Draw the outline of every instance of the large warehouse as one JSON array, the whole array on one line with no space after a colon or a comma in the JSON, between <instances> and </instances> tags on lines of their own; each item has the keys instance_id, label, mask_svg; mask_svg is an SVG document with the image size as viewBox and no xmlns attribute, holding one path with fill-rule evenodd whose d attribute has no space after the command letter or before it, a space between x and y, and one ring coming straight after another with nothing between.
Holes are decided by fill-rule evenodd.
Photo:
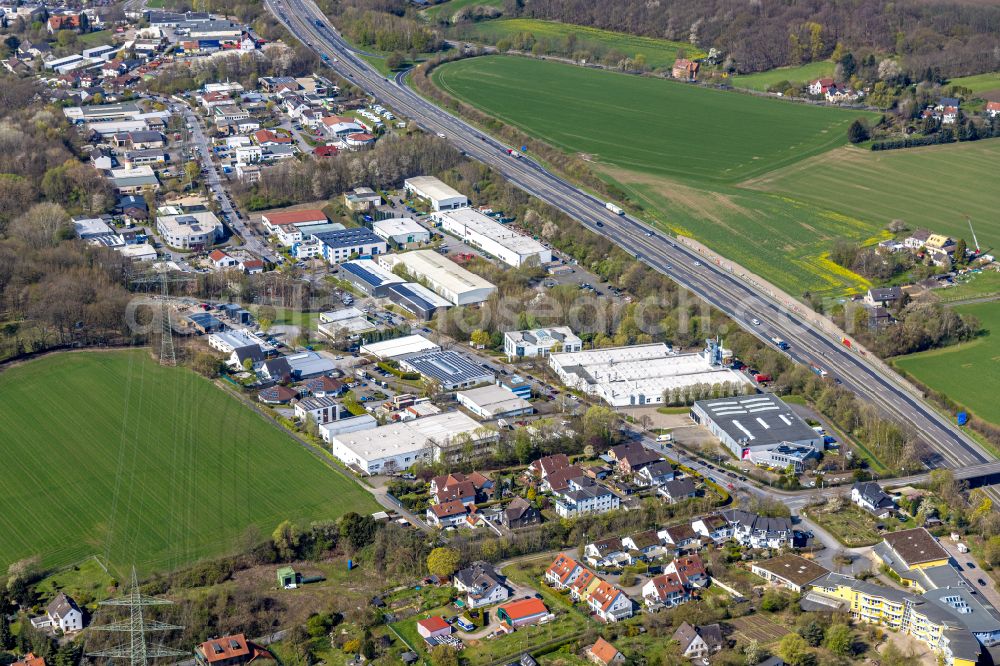
<instances>
[{"instance_id":1,"label":"large warehouse","mask_svg":"<svg viewBox=\"0 0 1000 666\"><path fill-rule=\"evenodd\" d=\"M390 286L404 281L403 279L391 272L386 270L370 259L346 261L339 266L339 277L351 283L364 293L370 296L380 298L386 296Z\"/></svg>"},{"instance_id":2,"label":"large warehouse","mask_svg":"<svg viewBox=\"0 0 1000 666\"><path fill-rule=\"evenodd\" d=\"M664 404L664 391L682 390L699 385L727 385L731 392L738 392L742 386L750 384L750 380L740 373L722 365L715 356L717 349L713 340L705 352L676 354L666 345L661 343L551 354L549 364L564 385L601 398L614 407Z\"/></svg>"},{"instance_id":3,"label":"large warehouse","mask_svg":"<svg viewBox=\"0 0 1000 666\"><path fill-rule=\"evenodd\" d=\"M399 245L427 242L430 238L430 231L422 226L413 219L405 218L389 218L372 222L372 229L375 234L389 242Z\"/></svg>"},{"instance_id":4,"label":"large warehouse","mask_svg":"<svg viewBox=\"0 0 1000 666\"><path fill-rule=\"evenodd\" d=\"M431 250L416 250L409 252L387 255L379 257L379 264L391 271L397 265L401 264L409 275L416 279L426 283L432 291L445 298L455 305L466 305L484 302L497 289L494 285L439 254Z\"/></svg>"},{"instance_id":5,"label":"large warehouse","mask_svg":"<svg viewBox=\"0 0 1000 666\"><path fill-rule=\"evenodd\" d=\"M453 351L431 351L403 356L396 359L404 370L421 374L424 378L438 382L443 390L448 391L470 387L485 383L492 383L495 379L495 375L478 364Z\"/></svg>"},{"instance_id":6,"label":"large warehouse","mask_svg":"<svg viewBox=\"0 0 1000 666\"><path fill-rule=\"evenodd\" d=\"M374 357L380 360L384 360L415 353L440 350L440 346L432 342L423 336L414 334L412 335L369 343L360 347L360 353Z\"/></svg>"},{"instance_id":7,"label":"large warehouse","mask_svg":"<svg viewBox=\"0 0 1000 666\"><path fill-rule=\"evenodd\" d=\"M691 415L694 421L705 426L739 459L752 458L755 453L763 453L784 445L794 447L822 449L822 437L799 417L779 398L771 394L756 394L747 396L698 401L692 406Z\"/></svg>"},{"instance_id":8,"label":"large warehouse","mask_svg":"<svg viewBox=\"0 0 1000 666\"><path fill-rule=\"evenodd\" d=\"M497 434L461 412L453 411L404 422L396 423L362 431L336 434L330 437L331 453L346 464L369 474L375 474L406 469L419 461L425 462L460 457L467 439L473 443L474 450L490 446L497 440Z\"/></svg>"},{"instance_id":9,"label":"large warehouse","mask_svg":"<svg viewBox=\"0 0 1000 666\"><path fill-rule=\"evenodd\" d=\"M404 180L404 189L410 194L429 201L434 211L449 210L468 206L468 198L436 177L420 176Z\"/></svg>"},{"instance_id":10,"label":"large warehouse","mask_svg":"<svg viewBox=\"0 0 1000 666\"><path fill-rule=\"evenodd\" d=\"M434 315L439 309L451 307L451 302L418 283L411 282L389 285L386 296L393 302L412 314L426 321L432 319Z\"/></svg>"},{"instance_id":11,"label":"large warehouse","mask_svg":"<svg viewBox=\"0 0 1000 666\"><path fill-rule=\"evenodd\" d=\"M540 242L509 227L471 208L435 212L432 217L441 227L445 231L512 266L518 267L527 263L537 262L538 266L552 261L551 251Z\"/></svg>"},{"instance_id":12,"label":"large warehouse","mask_svg":"<svg viewBox=\"0 0 1000 666\"><path fill-rule=\"evenodd\" d=\"M456 393L456 398L459 403L479 418L488 419L495 419L519 416L533 413L534 409L527 400L500 386L490 384L486 386Z\"/></svg>"}]
</instances>

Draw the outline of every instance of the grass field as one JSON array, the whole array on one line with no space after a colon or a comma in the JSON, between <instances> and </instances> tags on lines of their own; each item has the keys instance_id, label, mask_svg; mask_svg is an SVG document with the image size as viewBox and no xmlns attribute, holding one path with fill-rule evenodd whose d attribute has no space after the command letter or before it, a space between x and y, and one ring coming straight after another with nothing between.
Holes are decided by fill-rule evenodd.
<instances>
[{"instance_id":1,"label":"grass field","mask_svg":"<svg viewBox=\"0 0 1000 666\"><path fill-rule=\"evenodd\" d=\"M955 285L946 289L938 289L933 292L940 301L947 303L958 301L995 296L1000 293L1000 272L993 270L987 270L957 278Z\"/></svg>"},{"instance_id":2,"label":"grass field","mask_svg":"<svg viewBox=\"0 0 1000 666\"><path fill-rule=\"evenodd\" d=\"M1000 425L1000 401L996 400L1000 392L1000 302L956 306L957 311L977 317L986 333L973 341L952 347L915 354L894 360L894 364L928 386L947 395L953 400L967 408L979 418Z\"/></svg>"},{"instance_id":3,"label":"grass field","mask_svg":"<svg viewBox=\"0 0 1000 666\"><path fill-rule=\"evenodd\" d=\"M971 240L966 215L971 216L980 244L984 249L995 248L1000 241L1000 219L995 215L1000 206L1000 189L996 182L996 166L1000 160L1000 140L983 141L894 151L874 152L846 147L746 183L750 187L786 196L821 207L830 207L847 216L868 222L880 229L894 219L903 219L912 230L921 227Z\"/></svg>"},{"instance_id":4,"label":"grass field","mask_svg":"<svg viewBox=\"0 0 1000 666\"><path fill-rule=\"evenodd\" d=\"M829 61L817 61L798 66L777 68L763 72L732 77L732 86L740 88L746 88L759 91L765 91L771 86L782 81L805 83L819 78L832 76L834 68L834 63Z\"/></svg>"},{"instance_id":5,"label":"grass field","mask_svg":"<svg viewBox=\"0 0 1000 666\"><path fill-rule=\"evenodd\" d=\"M989 73L956 78L949 81L949 85L957 85L969 88L975 93L980 93L990 91L1000 90L1000 72Z\"/></svg>"},{"instance_id":6,"label":"grass field","mask_svg":"<svg viewBox=\"0 0 1000 666\"><path fill-rule=\"evenodd\" d=\"M687 57L703 57L705 53L689 43L631 35L588 27L536 19L516 18L483 21L464 26L456 34L471 40L493 43L520 33L531 33L536 40L563 45L572 34L577 42L574 50L590 51L595 60L610 52L616 52L632 58L639 54L644 56L649 67L656 69L671 68L675 60L678 49L683 49Z\"/></svg>"},{"instance_id":7,"label":"grass field","mask_svg":"<svg viewBox=\"0 0 1000 666\"><path fill-rule=\"evenodd\" d=\"M737 182L799 161L845 143L847 126L861 114L831 108L807 106L677 83L524 58L493 56L462 60L434 70L435 83L452 94L564 150L588 154L593 160L637 172L716 182Z\"/></svg>"},{"instance_id":8,"label":"grass field","mask_svg":"<svg viewBox=\"0 0 1000 666\"><path fill-rule=\"evenodd\" d=\"M0 568L17 559L37 555L47 567L77 563L92 554L108 554L115 573L134 563L144 571L171 568L205 557L232 551L246 535L259 540L284 519L307 522L335 518L348 511L371 512L378 506L363 488L322 464L284 433L208 381L186 370L160 367L143 351L58 354L0 372L0 426L6 470L0 515Z\"/></svg>"},{"instance_id":9,"label":"grass field","mask_svg":"<svg viewBox=\"0 0 1000 666\"><path fill-rule=\"evenodd\" d=\"M503 0L449 0L448 2L444 2L430 7L420 12L428 18L435 21L448 19L460 10L470 6L490 6L498 8L503 8Z\"/></svg>"}]
</instances>

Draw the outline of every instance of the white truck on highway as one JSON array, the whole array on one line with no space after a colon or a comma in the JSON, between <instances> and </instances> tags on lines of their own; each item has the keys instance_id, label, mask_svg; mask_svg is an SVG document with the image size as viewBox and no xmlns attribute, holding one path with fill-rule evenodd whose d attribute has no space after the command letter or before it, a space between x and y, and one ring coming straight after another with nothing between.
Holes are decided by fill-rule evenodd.
<instances>
[{"instance_id":1,"label":"white truck on highway","mask_svg":"<svg viewBox=\"0 0 1000 666\"><path fill-rule=\"evenodd\" d=\"M623 209L615 204L611 202L606 202L605 205L606 208L617 215L623 215L625 214Z\"/></svg>"}]
</instances>

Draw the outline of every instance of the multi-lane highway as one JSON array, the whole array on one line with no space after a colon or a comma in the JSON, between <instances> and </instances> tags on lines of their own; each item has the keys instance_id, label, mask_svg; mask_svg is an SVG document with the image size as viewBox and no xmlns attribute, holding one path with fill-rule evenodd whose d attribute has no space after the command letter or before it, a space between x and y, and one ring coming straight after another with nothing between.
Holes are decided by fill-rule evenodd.
<instances>
[{"instance_id":1,"label":"multi-lane highway","mask_svg":"<svg viewBox=\"0 0 1000 666\"><path fill-rule=\"evenodd\" d=\"M790 355L794 360L822 368L865 401L914 426L935 453L924 462L929 466L961 467L992 461L993 457L923 401L922 397L888 370L840 344L840 340L823 331L756 286L707 261L696 252L670 240L638 220L610 212L601 200L561 179L527 157L516 159L507 155L505 146L407 88L405 72L391 79L385 78L359 56L335 31L312 0L264 0L268 8L290 32L328 60L328 64L340 74L402 115L410 118L426 130L441 135L472 158L488 164L520 188L568 214L594 232L602 234L655 269L671 276L675 281L720 310L767 343L772 335L791 343Z\"/></svg>"}]
</instances>

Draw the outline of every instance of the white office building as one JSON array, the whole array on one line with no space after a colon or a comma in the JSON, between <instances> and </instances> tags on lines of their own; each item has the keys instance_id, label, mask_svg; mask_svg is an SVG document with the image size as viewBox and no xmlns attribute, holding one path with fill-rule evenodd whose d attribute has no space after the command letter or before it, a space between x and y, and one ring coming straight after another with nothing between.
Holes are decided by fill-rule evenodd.
<instances>
[{"instance_id":1,"label":"white office building","mask_svg":"<svg viewBox=\"0 0 1000 666\"><path fill-rule=\"evenodd\" d=\"M533 413L533 407L528 401L516 395L507 389L496 385L489 385L483 387L457 392L456 397L458 402L476 416L486 420L519 416Z\"/></svg>"},{"instance_id":2,"label":"white office building","mask_svg":"<svg viewBox=\"0 0 1000 666\"><path fill-rule=\"evenodd\" d=\"M662 343L600 349L568 353L554 353L549 356L549 364L564 385L601 398L614 407L664 404L664 392L682 392L701 385L720 385L728 393L739 393L751 383L747 376L722 365L717 344L712 341L704 352L676 354L666 345Z\"/></svg>"},{"instance_id":3,"label":"white office building","mask_svg":"<svg viewBox=\"0 0 1000 666\"><path fill-rule=\"evenodd\" d=\"M509 227L471 208L434 212L431 218L441 226L442 230L514 267L532 263L541 265L551 261L551 251L540 242Z\"/></svg>"},{"instance_id":4,"label":"white office building","mask_svg":"<svg viewBox=\"0 0 1000 666\"><path fill-rule=\"evenodd\" d=\"M445 298L455 305L468 305L486 301L496 290L496 286L476 275L443 256L431 250L417 250L409 252L387 255L379 257L379 263L391 271L396 265L402 265L406 272L416 280L425 283L432 291Z\"/></svg>"},{"instance_id":5,"label":"white office building","mask_svg":"<svg viewBox=\"0 0 1000 666\"><path fill-rule=\"evenodd\" d=\"M196 249L206 247L214 243L222 236L223 228L221 223L212 211L200 211L175 215L157 215L156 223L157 229L162 239L168 246L180 249Z\"/></svg>"},{"instance_id":6,"label":"white office building","mask_svg":"<svg viewBox=\"0 0 1000 666\"><path fill-rule=\"evenodd\" d=\"M509 331L504 333L504 350L509 360L516 358L522 358L545 357L552 353L571 352L578 352L582 350L582 340L572 332L569 327L561 326L517 331Z\"/></svg>"},{"instance_id":7,"label":"white office building","mask_svg":"<svg viewBox=\"0 0 1000 666\"><path fill-rule=\"evenodd\" d=\"M404 189L410 194L429 201L434 211L450 210L469 206L467 197L435 177L419 176L404 180Z\"/></svg>"},{"instance_id":8,"label":"white office building","mask_svg":"<svg viewBox=\"0 0 1000 666\"><path fill-rule=\"evenodd\" d=\"M401 245L426 242L430 239L430 231L411 218L390 218L372 222L372 229L375 234L389 242Z\"/></svg>"}]
</instances>

